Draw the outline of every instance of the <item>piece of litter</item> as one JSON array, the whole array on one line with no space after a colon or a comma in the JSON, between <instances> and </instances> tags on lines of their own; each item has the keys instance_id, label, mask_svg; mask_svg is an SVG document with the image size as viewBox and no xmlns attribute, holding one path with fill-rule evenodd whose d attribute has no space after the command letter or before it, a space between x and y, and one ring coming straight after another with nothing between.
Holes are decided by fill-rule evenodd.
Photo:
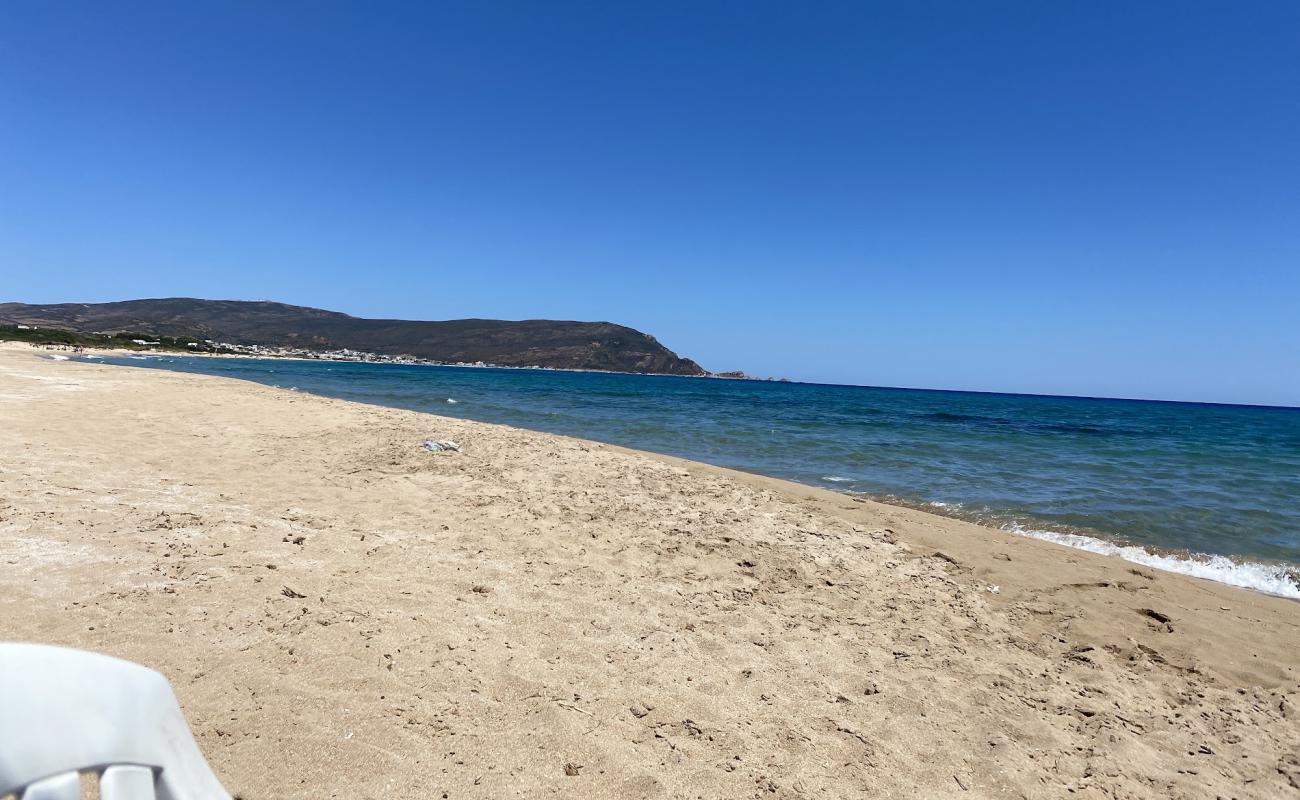
<instances>
[{"instance_id":1,"label":"piece of litter","mask_svg":"<svg viewBox=\"0 0 1300 800\"><path fill-rule=\"evenodd\" d=\"M991 585L987 587L988 592L995 594L1000 593L1000 585Z\"/></svg>"},{"instance_id":2,"label":"piece of litter","mask_svg":"<svg viewBox=\"0 0 1300 800\"><path fill-rule=\"evenodd\" d=\"M434 440L430 439L424 441L422 446L426 449L432 452L453 451L460 452L461 448L459 444L451 440Z\"/></svg>"}]
</instances>

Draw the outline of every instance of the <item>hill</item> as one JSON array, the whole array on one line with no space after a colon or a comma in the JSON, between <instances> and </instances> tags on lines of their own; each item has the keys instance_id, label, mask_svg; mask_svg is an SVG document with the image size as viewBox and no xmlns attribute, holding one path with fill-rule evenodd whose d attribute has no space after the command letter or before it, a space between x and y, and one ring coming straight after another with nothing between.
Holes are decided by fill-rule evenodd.
<instances>
[{"instance_id":1,"label":"hill","mask_svg":"<svg viewBox=\"0 0 1300 800\"><path fill-rule=\"evenodd\" d=\"M392 356L403 355L447 362L485 362L508 366L529 366L685 375L707 375L699 365L672 352L651 336L628 327L607 322L536 320L513 321L481 319L426 321L358 318L338 312L266 301L242 301L166 298L87 304L74 303L39 305L0 302L0 322L40 326L94 334L130 333L212 340L234 344L326 350L347 349Z\"/></svg>"}]
</instances>

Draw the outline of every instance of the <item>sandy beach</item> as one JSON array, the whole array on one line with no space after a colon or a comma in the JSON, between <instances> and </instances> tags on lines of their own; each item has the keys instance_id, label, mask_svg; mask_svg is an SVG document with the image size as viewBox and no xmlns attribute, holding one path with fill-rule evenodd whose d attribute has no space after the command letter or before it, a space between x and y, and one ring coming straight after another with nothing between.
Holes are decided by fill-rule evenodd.
<instances>
[{"instance_id":1,"label":"sandy beach","mask_svg":"<svg viewBox=\"0 0 1300 800\"><path fill-rule=\"evenodd\" d=\"M0 344L0 637L88 648L146 664L169 677L205 755L232 794L245 799L587 797L598 798L1081 797L1300 798L1300 603L1146 568L918 511L694 463L541 433L320 398L226 379L62 361L29 346ZM456 440L462 452L430 453L419 446L427 438Z\"/></svg>"}]
</instances>

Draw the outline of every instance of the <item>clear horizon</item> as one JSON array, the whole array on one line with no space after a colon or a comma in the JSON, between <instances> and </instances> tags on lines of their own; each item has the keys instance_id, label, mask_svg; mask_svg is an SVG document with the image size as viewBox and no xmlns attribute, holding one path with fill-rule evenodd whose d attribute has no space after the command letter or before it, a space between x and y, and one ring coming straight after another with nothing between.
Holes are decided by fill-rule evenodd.
<instances>
[{"instance_id":1,"label":"clear horizon","mask_svg":"<svg viewBox=\"0 0 1300 800\"><path fill-rule=\"evenodd\" d=\"M539 7L524 4L203 6L72 3L15 5L0 30L0 294L18 303L96 302L166 296L273 300L369 317L606 319L644 331L707 369L849 385L1300 407L1300 61L1293 44L1300 6L1210 4L824 4L803 8L730 3Z\"/></svg>"}]
</instances>

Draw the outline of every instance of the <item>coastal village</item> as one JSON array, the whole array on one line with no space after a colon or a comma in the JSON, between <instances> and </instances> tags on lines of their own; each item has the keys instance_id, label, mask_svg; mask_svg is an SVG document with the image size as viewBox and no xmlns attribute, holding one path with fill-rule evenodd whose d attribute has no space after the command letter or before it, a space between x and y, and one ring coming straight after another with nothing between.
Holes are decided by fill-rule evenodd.
<instances>
[{"instance_id":1,"label":"coastal village","mask_svg":"<svg viewBox=\"0 0 1300 800\"><path fill-rule=\"evenodd\" d=\"M504 365L482 361L444 361L420 358L409 355L387 355L344 348L327 350L267 346L252 344L248 345L206 340L186 345L196 354L232 355L259 358L286 358L364 363L439 366L550 371L587 372L609 372L613 374L627 374L604 370L561 368L533 365L524 366ZM756 380L774 382L791 382L788 378L758 378L750 376L739 370L696 376L682 376L738 380ZM135 339L132 343L143 346L159 346L160 342Z\"/></svg>"},{"instance_id":2,"label":"coastal village","mask_svg":"<svg viewBox=\"0 0 1300 800\"><path fill-rule=\"evenodd\" d=\"M288 358L368 363L496 368L503 368L495 364L482 361L470 362L449 362L419 358L408 355L386 355L343 348L328 350L319 350L265 346L253 344L247 345L207 340L189 345L195 353L209 353L264 358ZM528 369L549 369L541 366L511 367L509 368Z\"/></svg>"}]
</instances>

